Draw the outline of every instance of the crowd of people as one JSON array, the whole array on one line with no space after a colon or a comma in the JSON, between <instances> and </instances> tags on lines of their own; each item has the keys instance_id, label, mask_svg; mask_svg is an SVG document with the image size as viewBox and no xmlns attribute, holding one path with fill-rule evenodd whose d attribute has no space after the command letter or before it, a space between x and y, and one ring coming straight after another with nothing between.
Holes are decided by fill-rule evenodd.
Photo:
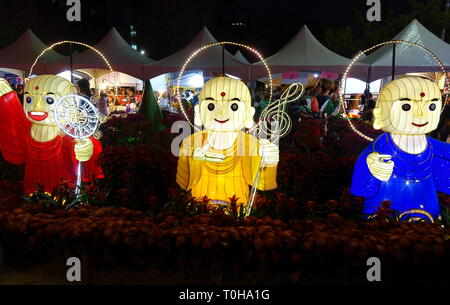
<instances>
[{"instance_id":1,"label":"crowd of people","mask_svg":"<svg viewBox=\"0 0 450 305\"><path fill-rule=\"evenodd\" d=\"M136 112L139 108L142 98L142 91L135 92L134 88L121 88L117 89L118 95L115 90L105 91L107 90L96 90L95 88L91 88L88 80L84 79L80 79L77 83L79 89L79 93L85 96L91 100L97 107L100 113L107 116L113 112L122 112L129 113Z\"/></svg>"},{"instance_id":2,"label":"crowd of people","mask_svg":"<svg viewBox=\"0 0 450 305\"><path fill-rule=\"evenodd\" d=\"M319 85L314 86L309 86L304 89L304 94L300 99L289 104L289 113L294 122L307 117L314 118L326 118L337 117L340 113L339 92L337 88L331 87L323 87ZM258 119L262 112L268 105L270 96L264 89L255 93L254 106L256 109L256 115ZM281 95L281 94L286 88L286 86L282 86L273 91L273 100L277 100Z\"/></svg>"}]
</instances>

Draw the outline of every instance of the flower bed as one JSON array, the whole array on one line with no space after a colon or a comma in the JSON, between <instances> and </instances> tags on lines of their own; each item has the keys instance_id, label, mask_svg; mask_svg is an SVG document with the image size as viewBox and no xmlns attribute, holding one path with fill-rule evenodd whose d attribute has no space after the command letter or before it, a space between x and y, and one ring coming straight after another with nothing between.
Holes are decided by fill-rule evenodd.
<instances>
[{"instance_id":1,"label":"flower bed","mask_svg":"<svg viewBox=\"0 0 450 305\"><path fill-rule=\"evenodd\" d=\"M324 280L314 278L318 273L335 279L365 281L366 259L372 256L380 257L384 270L389 270L391 279L409 279L402 277L407 270L413 270L417 281L422 281L422 274L432 273L435 279L444 279L449 272L450 250L450 229L436 224L396 222L358 222L345 219L337 213L332 213L321 219L284 221L267 217L260 218L253 216L239 220L219 211L187 217L172 211L166 211L154 217L122 207L96 207L86 205L68 210L57 208L48 208L38 203L13 204L2 202L0 206L0 227L4 234L3 240L6 248L26 249L35 255L41 251L48 253L49 249L59 250L60 255L78 255L85 254L107 264L145 264L177 270L182 273L194 271L211 275L231 276L236 273L261 272L262 280L270 282L272 278L281 277L287 282Z\"/></svg>"}]
</instances>

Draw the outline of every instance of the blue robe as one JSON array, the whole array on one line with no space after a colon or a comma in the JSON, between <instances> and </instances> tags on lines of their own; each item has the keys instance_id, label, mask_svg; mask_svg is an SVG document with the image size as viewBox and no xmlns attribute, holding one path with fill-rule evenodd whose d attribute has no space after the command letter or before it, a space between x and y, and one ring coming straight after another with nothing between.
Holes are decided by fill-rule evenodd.
<instances>
[{"instance_id":1,"label":"blue robe","mask_svg":"<svg viewBox=\"0 0 450 305\"><path fill-rule=\"evenodd\" d=\"M450 144L438 141L427 136L427 147L425 151L419 154L408 154L397 147L389 133L384 133L369 145L359 156L353 174L351 193L357 196L365 197L365 214L374 214L383 200L389 200L392 204L391 208L402 212L412 209L419 209L427 211L436 219L440 214L440 210L436 191L440 191L450 195ZM371 174L367 165L366 158L372 152L391 155L394 163L393 173L388 181L380 181Z\"/></svg>"}]
</instances>

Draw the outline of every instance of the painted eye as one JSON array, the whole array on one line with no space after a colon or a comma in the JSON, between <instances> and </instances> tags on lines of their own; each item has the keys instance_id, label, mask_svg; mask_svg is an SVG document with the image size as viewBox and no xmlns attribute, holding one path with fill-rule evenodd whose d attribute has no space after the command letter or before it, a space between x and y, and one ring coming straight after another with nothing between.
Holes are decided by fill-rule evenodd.
<instances>
[{"instance_id":1,"label":"painted eye","mask_svg":"<svg viewBox=\"0 0 450 305\"><path fill-rule=\"evenodd\" d=\"M50 97L47 97L46 100L47 104L51 105L52 104L54 103L54 99Z\"/></svg>"},{"instance_id":2,"label":"painted eye","mask_svg":"<svg viewBox=\"0 0 450 305\"><path fill-rule=\"evenodd\" d=\"M214 104L213 103L209 103L207 107L209 111L213 111L215 108Z\"/></svg>"},{"instance_id":3,"label":"painted eye","mask_svg":"<svg viewBox=\"0 0 450 305\"><path fill-rule=\"evenodd\" d=\"M402 109L405 111L409 111L411 109L411 105L409 104L404 104L403 106L402 104Z\"/></svg>"},{"instance_id":4,"label":"painted eye","mask_svg":"<svg viewBox=\"0 0 450 305\"><path fill-rule=\"evenodd\" d=\"M429 109L430 111L434 111L436 108L436 104L433 103L429 105Z\"/></svg>"},{"instance_id":5,"label":"painted eye","mask_svg":"<svg viewBox=\"0 0 450 305\"><path fill-rule=\"evenodd\" d=\"M238 104L234 103L231 105L231 109L234 111L237 111L238 109Z\"/></svg>"},{"instance_id":6,"label":"painted eye","mask_svg":"<svg viewBox=\"0 0 450 305\"><path fill-rule=\"evenodd\" d=\"M33 99L29 96L26 97L26 101L29 105L30 104L33 102Z\"/></svg>"}]
</instances>

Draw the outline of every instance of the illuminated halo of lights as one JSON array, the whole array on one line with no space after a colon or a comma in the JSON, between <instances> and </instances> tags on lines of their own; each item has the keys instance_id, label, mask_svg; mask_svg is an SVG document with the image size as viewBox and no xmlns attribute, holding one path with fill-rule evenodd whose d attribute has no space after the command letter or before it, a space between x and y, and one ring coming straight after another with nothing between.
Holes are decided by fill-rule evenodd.
<instances>
[{"instance_id":1,"label":"illuminated halo of lights","mask_svg":"<svg viewBox=\"0 0 450 305\"><path fill-rule=\"evenodd\" d=\"M374 49L384 45L402 43L420 48L432 56L440 66L441 70L444 74L445 79L444 84L444 92L447 91L445 86L448 85L447 71L446 71L445 67L439 59L435 54L425 47L419 44L413 42L402 40L391 40L393 41L388 41L377 44L363 51L360 51L351 61L349 65L346 69L341 80L340 84L340 88L339 97L341 108L343 109L345 118L346 118L352 130L357 134L363 138L369 141L373 141L374 139L364 134L358 130L356 128L351 121L347 114L346 108L345 107L344 96L346 80L349 72L352 67L359 58L366 53L371 51ZM441 112L444 108L443 106ZM445 101L442 102L445 103Z\"/></svg>"},{"instance_id":2,"label":"illuminated halo of lights","mask_svg":"<svg viewBox=\"0 0 450 305\"><path fill-rule=\"evenodd\" d=\"M41 57L47 52L55 48L56 47L61 45L70 43L71 44L75 44L83 46L88 48L97 53L102 59L108 67L111 72L114 72L109 62L104 55L100 51L93 47L87 44L81 42L64 40L66 41L62 41L54 43L45 49L41 51L41 53L37 56L32 65L29 72L28 76L29 78L32 74L33 70L35 66L38 62Z\"/></svg>"},{"instance_id":3,"label":"illuminated halo of lights","mask_svg":"<svg viewBox=\"0 0 450 305\"><path fill-rule=\"evenodd\" d=\"M400 221L402 217L407 215L416 213L417 214L425 215L431 222L432 223L434 223L434 220L430 213L427 212L427 211L420 209L410 209L412 210L408 210L402 213L398 216L398 218Z\"/></svg>"},{"instance_id":4,"label":"illuminated halo of lights","mask_svg":"<svg viewBox=\"0 0 450 305\"><path fill-rule=\"evenodd\" d=\"M181 78L187 66L194 57L208 48L220 45L232 45L242 47L254 53L262 62L268 74L270 92L269 103L271 102L273 94L272 81L272 75L270 70L264 58L258 51L251 47L243 44L232 42L226 41L222 41L224 42L219 42L206 45L194 51L187 59L184 63L180 72L178 76L176 85L177 87L177 93L176 95L179 102L180 109L181 109L184 116L187 121L195 130L200 131L200 129L195 126L189 119L181 102L180 86L181 82ZM256 124L248 130L250 131L259 126Z\"/></svg>"}]
</instances>

